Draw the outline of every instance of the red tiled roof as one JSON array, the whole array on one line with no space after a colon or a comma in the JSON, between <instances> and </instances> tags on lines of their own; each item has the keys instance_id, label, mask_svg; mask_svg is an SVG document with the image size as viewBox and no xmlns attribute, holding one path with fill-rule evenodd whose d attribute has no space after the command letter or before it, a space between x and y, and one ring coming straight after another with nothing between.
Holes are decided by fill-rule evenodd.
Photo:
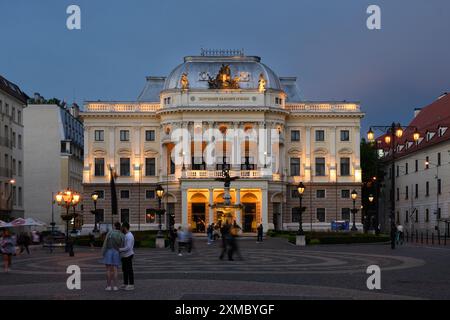
<instances>
[{"instance_id":1,"label":"red tiled roof","mask_svg":"<svg viewBox=\"0 0 450 320\"><path fill-rule=\"evenodd\" d=\"M446 93L429 105L421 109L417 116L412 120L409 126L413 127L417 127L421 138L423 138L419 144L414 144L408 148L406 148L406 142L414 142L413 138L414 128L405 129L403 136L397 141L399 145L404 145L404 147L401 151L397 151L396 156L399 157L405 156L409 154L429 147L450 139L450 94ZM386 149L389 147L385 144L384 139L385 135L376 138L378 148L382 149ZM439 127L446 127L448 128L443 135L439 136ZM436 133L428 142L426 136L428 132Z\"/></svg>"},{"instance_id":2,"label":"red tiled roof","mask_svg":"<svg viewBox=\"0 0 450 320\"><path fill-rule=\"evenodd\" d=\"M14 97L19 100L25 104L26 104L29 98L17 85L11 82L2 76L0 74L0 90L1 90Z\"/></svg>"}]
</instances>

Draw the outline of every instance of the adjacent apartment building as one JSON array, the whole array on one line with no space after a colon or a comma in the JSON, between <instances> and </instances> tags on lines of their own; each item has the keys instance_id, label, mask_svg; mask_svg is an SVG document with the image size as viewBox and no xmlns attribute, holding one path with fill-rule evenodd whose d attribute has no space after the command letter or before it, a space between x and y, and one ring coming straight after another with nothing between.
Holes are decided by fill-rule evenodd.
<instances>
[{"instance_id":1,"label":"adjacent apartment building","mask_svg":"<svg viewBox=\"0 0 450 320\"><path fill-rule=\"evenodd\" d=\"M256 56L245 56L243 52L204 50L200 56L188 56L165 77L148 77L143 91L135 101L86 101L82 115L85 127L83 182L85 211L94 209L90 194L95 192L100 196L97 205L99 222L129 221L135 229L158 229L159 220L154 213L158 205L155 189L160 185L165 191L162 201L167 213L162 218L163 228L168 222L168 214L174 215L176 225L190 226L194 232L203 232L208 224L224 220L222 213L214 205L223 202L224 182L218 181L224 168L228 169L231 177L236 178L231 184L231 203L243 205L231 218L242 226L244 232L254 232L259 224L263 224L265 231L272 229L298 229L300 213L297 187L301 181L305 184L303 229L330 229L332 220L351 220L352 189L361 194L360 142L360 121L363 116L358 102L332 101L303 101L295 77L280 77ZM119 216L111 218L111 197L109 185L111 171L117 175L116 183ZM84 229L94 227L94 215L86 215ZM359 211L356 217L357 227L361 229L361 216ZM360 208L359 197L355 207Z\"/></svg>"},{"instance_id":2,"label":"adjacent apartment building","mask_svg":"<svg viewBox=\"0 0 450 320\"><path fill-rule=\"evenodd\" d=\"M36 218L50 225L53 220L57 226L63 226L64 222L60 219L61 209L54 202L55 194L64 189L69 188L75 191L82 192L83 142L83 136L84 132L83 125L79 118L79 107L75 104L68 106L56 99L46 100L38 94L35 94L33 99L29 99L29 103L24 113L25 133L25 155L26 163L24 172L27 178L25 184L27 195L25 202L26 216ZM81 210L81 206L77 206L77 210Z\"/></svg>"},{"instance_id":3,"label":"adjacent apartment building","mask_svg":"<svg viewBox=\"0 0 450 320\"><path fill-rule=\"evenodd\" d=\"M385 182L381 188L380 207L380 217L384 219L384 224L389 225L390 200L393 195L396 202L395 223L405 225L407 232L417 232L440 234L449 236L450 214L450 95L445 93L427 107L415 109L414 117L410 124L411 128L405 131L396 148L396 155L395 172L393 173L390 167L390 155L384 151L382 138L378 140L379 152L382 157L388 161L384 169L385 175ZM414 128L417 128L420 134L420 138L416 143L413 138ZM391 193L391 175L395 173L395 191Z\"/></svg>"},{"instance_id":4,"label":"adjacent apartment building","mask_svg":"<svg viewBox=\"0 0 450 320\"><path fill-rule=\"evenodd\" d=\"M23 113L26 108L28 96L15 84L1 76L0 77L0 219L7 220L24 216L24 132Z\"/></svg>"}]
</instances>

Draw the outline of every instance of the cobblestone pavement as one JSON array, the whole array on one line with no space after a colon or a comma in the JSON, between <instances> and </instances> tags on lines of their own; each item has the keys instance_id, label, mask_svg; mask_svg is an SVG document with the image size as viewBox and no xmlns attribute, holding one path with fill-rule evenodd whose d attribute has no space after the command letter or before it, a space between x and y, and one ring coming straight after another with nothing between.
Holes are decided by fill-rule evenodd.
<instances>
[{"instance_id":1,"label":"cobblestone pavement","mask_svg":"<svg viewBox=\"0 0 450 320\"><path fill-rule=\"evenodd\" d=\"M61 250L51 253L41 248L32 251L31 255L20 255L13 260L13 272L8 274L0 273L0 299L141 299L357 299L450 298L450 276L447 271L450 255L450 248L405 246L393 251L387 244L316 246L300 248L287 243L285 239L271 239L259 245L247 238L238 242L243 260L229 261L218 259L220 248L218 243L208 246L203 239L197 239L192 254L183 253L182 257L165 249L137 249L135 257L136 291L132 292L105 292L104 269L100 261L100 249L76 248L76 257L70 257ZM366 270L369 265L379 265L382 272L382 290L369 291L366 286L367 277ZM79 265L82 273L82 290L69 291L66 286L67 270L68 265Z\"/></svg>"}]
</instances>

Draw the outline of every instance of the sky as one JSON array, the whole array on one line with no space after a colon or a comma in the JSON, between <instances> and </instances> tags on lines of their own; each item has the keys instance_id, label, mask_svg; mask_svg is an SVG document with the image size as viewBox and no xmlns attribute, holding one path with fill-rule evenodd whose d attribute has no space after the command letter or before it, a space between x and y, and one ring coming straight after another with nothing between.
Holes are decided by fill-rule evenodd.
<instances>
[{"instance_id":1,"label":"sky","mask_svg":"<svg viewBox=\"0 0 450 320\"><path fill-rule=\"evenodd\" d=\"M165 76L188 55L198 55L201 48L244 49L245 54L258 56L280 76L296 76L304 100L335 100L360 101L362 109L366 114L362 124L365 130L371 125L384 125L396 120L406 125L411 120L414 108L425 106L450 89L450 0L344 0L282 0L272 1L250 0L41 0L0 0L0 74L19 85L29 95L38 92L46 98L56 97L66 101L81 104L86 100L135 100L144 86L146 75ZM81 8L81 30L67 30L67 7L73 3ZM369 15L366 11L369 5L378 5L381 10L381 30L369 30L365 24Z\"/></svg>"}]
</instances>

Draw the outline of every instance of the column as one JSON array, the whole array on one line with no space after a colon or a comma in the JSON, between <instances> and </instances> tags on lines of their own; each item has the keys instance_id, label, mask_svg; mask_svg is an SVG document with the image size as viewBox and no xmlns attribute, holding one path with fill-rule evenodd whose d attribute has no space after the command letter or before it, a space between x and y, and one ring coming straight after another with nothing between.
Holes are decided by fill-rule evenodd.
<instances>
[{"instance_id":1,"label":"column","mask_svg":"<svg viewBox=\"0 0 450 320\"><path fill-rule=\"evenodd\" d=\"M214 222L214 211L212 207L213 203L214 205L213 192L213 188L209 189L209 211L208 220L208 224L210 224Z\"/></svg>"},{"instance_id":2,"label":"column","mask_svg":"<svg viewBox=\"0 0 450 320\"><path fill-rule=\"evenodd\" d=\"M356 183L358 183L362 181L362 174L360 164L360 128L359 126L355 126L353 130L355 130L354 135L354 143L353 141L354 149L353 147L355 156L353 160L354 174L354 178Z\"/></svg>"},{"instance_id":3,"label":"column","mask_svg":"<svg viewBox=\"0 0 450 320\"><path fill-rule=\"evenodd\" d=\"M182 214L181 225L187 227L185 226L189 226L188 217L188 193L187 189L183 188L182 189Z\"/></svg>"},{"instance_id":4,"label":"column","mask_svg":"<svg viewBox=\"0 0 450 320\"><path fill-rule=\"evenodd\" d=\"M237 209L236 212L236 223L240 226L242 227L241 224L242 219L241 218L242 214L240 209ZM236 188L236 204L240 204L240 188Z\"/></svg>"},{"instance_id":5,"label":"column","mask_svg":"<svg viewBox=\"0 0 450 320\"><path fill-rule=\"evenodd\" d=\"M330 182L336 182L337 180L337 166L336 147L337 143L336 138L337 127L335 127L337 126L331 127L330 133L330 169L329 176Z\"/></svg>"},{"instance_id":6,"label":"column","mask_svg":"<svg viewBox=\"0 0 450 320\"><path fill-rule=\"evenodd\" d=\"M110 165L114 167L116 170L115 165L115 129L114 127L110 127L109 130L109 163L107 163L107 166ZM106 168L106 170L109 170L109 168Z\"/></svg>"},{"instance_id":7,"label":"column","mask_svg":"<svg viewBox=\"0 0 450 320\"><path fill-rule=\"evenodd\" d=\"M261 189L262 195L261 202L262 200L261 209L261 222L263 225L264 231L267 232L268 228L268 192L267 188L263 188L265 189Z\"/></svg>"},{"instance_id":8,"label":"column","mask_svg":"<svg viewBox=\"0 0 450 320\"><path fill-rule=\"evenodd\" d=\"M93 156L92 156L90 147L89 142L89 138L90 132L89 127L85 126L84 129L84 150L86 151L84 157L83 178L83 182L85 183L89 183L91 174L90 169L91 167L89 161L93 161Z\"/></svg>"},{"instance_id":9,"label":"column","mask_svg":"<svg viewBox=\"0 0 450 320\"><path fill-rule=\"evenodd\" d=\"M305 169L304 176L305 182L309 182L313 179L311 179L312 175L311 164L311 127L307 125L306 129L305 146L305 153L304 151L305 157Z\"/></svg>"}]
</instances>

